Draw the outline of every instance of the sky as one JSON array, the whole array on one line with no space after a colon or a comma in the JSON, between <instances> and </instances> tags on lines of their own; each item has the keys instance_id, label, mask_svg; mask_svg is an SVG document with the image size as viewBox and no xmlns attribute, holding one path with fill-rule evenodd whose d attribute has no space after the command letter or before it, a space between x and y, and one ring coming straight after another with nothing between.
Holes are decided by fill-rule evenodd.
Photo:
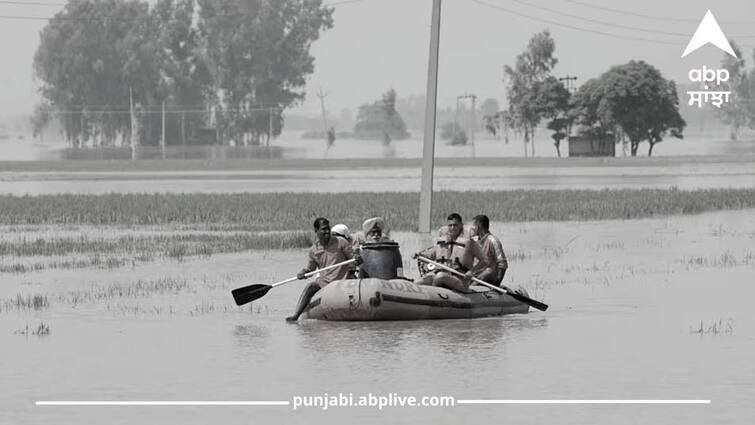
<instances>
[{"instance_id":1,"label":"sky","mask_svg":"<svg viewBox=\"0 0 755 425\"><path fill-rule=\"evenodd\" d=\"M548 29L555 41L558 61L554 76L577 76L577 86L616 65L633 60L643 60L658 68L665 77L687 84L689 69L719 65L724 53L712 45L705 46L682 59L681 55L707 10L711 10L725 34L739 44L749 67L753 67L753 49L755 45L755 3L751 0L708 1L698 0L635 0L631 2L612 0L442 0L438 95L439 107L454 105L458 95L475 94L480 100L490 97L504 100L503 65L512 65L533 34ZM387 89L394 88L399 97L424 94L426 85L432 0L326 0L335 7L333 28L325 32L312 46L316 71L307 79L307 99L290 113L313 115L320 114L320 103L316 94L320 89L326 94L325 104L329 113L336 115L342 110L375 100ZM39 82L33 79L32 60L45 20L12 19L10 16L53 16L62 6L63 0L0 1L0 49L2 60L0 67L0 115L27 114L40 99L38 92ZM53 3L57 6L43 6L30 3Z\"/></svg>"}]
</instances>

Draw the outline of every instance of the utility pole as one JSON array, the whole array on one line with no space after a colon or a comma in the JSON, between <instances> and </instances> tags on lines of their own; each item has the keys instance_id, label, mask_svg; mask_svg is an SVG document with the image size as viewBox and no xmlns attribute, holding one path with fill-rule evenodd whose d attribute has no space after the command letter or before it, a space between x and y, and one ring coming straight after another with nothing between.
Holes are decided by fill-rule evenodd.
<instances>
[{"instance_id":1,"label":"utility pole","mask_svg":"<svg viewBox=\"0 0 755 425\"><path fill-rule=\"evenodd\" d=\"M327 95L327 93L323 93L321 87L318 91L317 95L320 99L323 125L323 130L324 136L326 143L326 149L330 149L330 146L327 135L328 131L328 126L324 101L324 99Z\"/></svg>"},{"instance_id":2,"label":"utility pole","mask_svg":"<svg viewBox=\"0 0 755 425\"><path fill-rule=\"evenodd\" d=\"M420 205L418 229L420 233L430 233L432 206L433 178L434 166L434 148L436 124L438 65L441 10L441 0L433 0L432 7L431 34L429 50L428 73L426 95L425 124L423 140L423 148L422 177L420 195Z\"/></svg>"},{"instance_id":3,"label":"utility pole","mask_svg":"<svg viewBox=\"0 0 755 425\"><path fill-rule=\"evenodd\" d=\"M165 101L163 101L162 104L162 122L161 143L161 155L163 160L167 159L166 158L165 132Z\"/></svg>"},{"instance_id":4,"label":"utility pole","mask_svg":"<svg viewBox=\"0 0 755 425\"><path fill-rule=\"evenodd\" d=\"M269 128L267 144L267 150L268 158L272 158L271 149L271 141L273 133L273 113L274 109L270 107L269 112Z\"/></svg>"},{"instance_id":5,"label":"utility pole","mask_svg":"<svg viewBox=\"0 0 755 425\"><path fill-rule=\"evenodd\" d=\"M269 148L271 144L271 140L273 132L273 108L270 108L268 112L269 112L269 124L267 145Z\"/></svg>"},{"instance_id":6,"label":"utility pole","mask_svg":"<svg viewBox=\"0 0 755 425\"><path fill-rule=\"evenodd\" d=\"M569 76L567 73L566 77L559 78L559 81L566 81L566 85L567 91L571 94L576 91L576 84L577 76ZM572 128L572 124L569 124L566 130L566 139L568 143L571 134ZM560 156L560 150L559 152L559 158ZM571 83L574 82L574 84Z\"/></svg>"},{"instance_id":7,"label":"utility pole","mask_svg":"<svg viewBox=\"0 0 755 425\"><path fill-rule=\"evenodd\" d=\"M137 135L136 134L135 122L134 115L134 109L132 88L129 86L130 104L130 117L131 133L130 137L131 151L131 159L136 161L136 143L135 145Z\"/></svg>"},{"instance_id":8,"label":"utility pole","mask_svg":"<svg viewBox=\"0 0 755 425\"><path fill-rule=\"evenodd\" d=\"M186 155L186 151L185 130L185 111L181 111L181 130L182 152L182 158L184 158L185 160Z\"/></svg>"}]
</instances>

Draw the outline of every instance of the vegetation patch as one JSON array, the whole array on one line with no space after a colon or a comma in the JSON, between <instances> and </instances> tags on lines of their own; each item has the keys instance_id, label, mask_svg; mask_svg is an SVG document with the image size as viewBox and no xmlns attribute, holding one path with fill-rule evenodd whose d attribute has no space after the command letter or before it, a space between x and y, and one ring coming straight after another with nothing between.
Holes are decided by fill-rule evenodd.
<instances>
[{"instance_id":1,"label":"vegetation patch","mask_svg":"<svg viewBox=\"0 0 755 425\"><path fill-rule=\"evenodd\" d=\"M68 194L29 196L0 195L0 225L33 225L52 224L75 225L220 225L227 230L270 231L309 230L311 221L318 216L328 217L334 222L342 222L358 228L365 218L379 215L385 217L393 230L417 231L418 193L373 193L357 192L346 195L323 193L233 194L120 194L90 195ZM459 212L465 219L484 212L494 221L512 222L626 219L685 214L695 214L708 211L755 208L755 188L733 189L677 190L669 189L583 190L446 191L435 194L432 222L439 227L449 212ZM302 243L300 236L292 235L255 236L269 239L271 246L287 237L290 244ZM79 241L69 240L64 243L75 246ZM26 245L43 244L36 241L26 241ZM131 243L128 238L118 244Z\"/></svg>"}]
</instances>

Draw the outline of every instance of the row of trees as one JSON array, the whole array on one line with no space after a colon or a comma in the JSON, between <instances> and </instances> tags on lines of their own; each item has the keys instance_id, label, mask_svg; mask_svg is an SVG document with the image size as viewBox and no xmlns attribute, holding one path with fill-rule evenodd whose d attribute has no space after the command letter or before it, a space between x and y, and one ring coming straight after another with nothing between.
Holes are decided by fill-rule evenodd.
<instances>
[{"instance_id":1,"label":"row of trees","mask_svg":"<svg viewBox=\"0 0 755 425\"><path fill-rule=\"evenodd\" d=\"M69 141L96 138L102 145L114 145L118 138L127 145L133 130L145 144L156 143L160 135L162 104L167 106L169 131L193 134L202 126L213 125L220 140L257 144L280 134L283 119L282 111L304 98L305 77L314 71L314 59L309 53L312 42L318 39L321 32L332 27L332 10L318 0L159 0L151 6L144 0L71 0L44 28L34 59L35 74L42 82L42 94L48 103L38 107L32 123L39 129L57 113ZM189 112L186 120L178 120L179 112Z\"/></svg>"},{"instance_id":2,"label":"row of trees","mask_svg":"<svg viewBox=\"0 0 755 425\"><path fill-rule=\"evenodd\" d=\"M535 156L534 133L543 120L549 120L546 127L553 131L552 139L560 157L560 142L576 129L577 133L597 142L609 139L616 142L628 142L631 146L631 155L636 156L640 142L648 141L650 156L654 147L668 135L681 138L685 123L679 112L679 103L675 82L665 79L657 69L642 61L631 61L626 64L613 67L599 77L585 82L573 96L560 81L550 73L557 62L555 55L555 43L547 30L533 36L524 52L518 55L514 66L506 66L508 109L492 117L486 117L486 122L494 121L497 126L506 126L524 135L525 158L530 146L530 155Z\"/></svg>"}]
</instances>

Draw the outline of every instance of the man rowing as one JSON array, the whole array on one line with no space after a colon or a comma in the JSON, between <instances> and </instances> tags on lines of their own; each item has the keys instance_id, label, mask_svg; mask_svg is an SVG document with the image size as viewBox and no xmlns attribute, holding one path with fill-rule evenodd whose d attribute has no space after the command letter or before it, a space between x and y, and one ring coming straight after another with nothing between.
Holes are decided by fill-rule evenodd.
<instances>
[{"instance_id":1,"label":"man rowing","mask_svg":"<svg viewBox=\"0 0 755 425\"><path fill-rule=\"evenodd\" d=\"M298 279L305 279L305 275L310 272L343 262L355 258L357 265L361 259L354 255L352 244L342 238L332 236L329 222L326 218L320 217L315 220L313 224L317 239L308 252L308 263L297 275ZM285 320L294 323L304 311L312 298L319 290L334 281L353 277L353 268L351 264L346 264L342 266L320 272L318 277L313 281L308 283L302 292L294 314Z\"/></svg>"},{"instance_id":2,"label":"man rowing","mask_svg":"<svg viewBox=\"0 0 755 425\"><path fill-rule=\"evenodd\" d=\"M447 271L437 270L431 270L423 276L420 283L425 285L440 286L460 292L466 292L470 285L472 274L470 270L475 264L476 258L478 267L486 267L488 260L483 253L478 243L468 238L462 234L463 228L463 222L461 216L455 212L447 217L447 230L445 238L438 240L435 245L414 255L414 259L419 255L443 264L467 275L466 279L460 279Z\"/></svg>"}]
</instances>

